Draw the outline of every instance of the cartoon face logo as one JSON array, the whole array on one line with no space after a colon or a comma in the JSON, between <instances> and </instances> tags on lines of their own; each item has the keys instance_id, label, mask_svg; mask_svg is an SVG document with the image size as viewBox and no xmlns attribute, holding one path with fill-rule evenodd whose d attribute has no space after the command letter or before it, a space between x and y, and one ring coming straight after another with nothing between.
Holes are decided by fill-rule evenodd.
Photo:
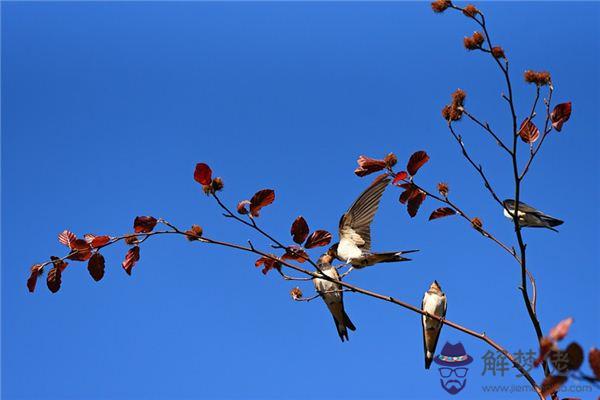
<instances>
[{"instance_id":1,"label":"cartoon face logo","mask_svg":"<svg viewBox=\"0 0 600 400\"><path fill-rule=\"evenodd\" d=\"M466 380L468 369L466 366L472 362L473 358L467 354L461 342L453 345L447 342L440 353L434 358L434 362L439 365L440 381L442 388L452 395L459 393L466 385Z\"/></svg>"}]
</instances>

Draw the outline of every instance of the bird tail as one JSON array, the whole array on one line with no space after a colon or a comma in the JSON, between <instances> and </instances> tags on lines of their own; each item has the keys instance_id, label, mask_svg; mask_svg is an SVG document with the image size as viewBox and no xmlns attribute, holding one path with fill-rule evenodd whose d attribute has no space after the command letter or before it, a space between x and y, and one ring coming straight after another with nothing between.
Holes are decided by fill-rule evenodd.
<instances>
[{"instance_id":1,"label":"bird tail","mask_svg":"<svg viewBox=\"0 0 600 400\"><path fill-rule=\"evenodd\" d=\"M342 342L347 341L349 340L348 333L348 332L344 323L340 322L334 317L333 316L334 323L335 323L338 334Z\"/></svg>"},{"instance_id":2,"label":"bird tail","mask_svg":"<svg viewBox=\"0 0 600 400\"><path fill-rule=\"evenodd\" d=\"M349 329L355 332L356 328L345 311L344 312L344 325Z\"/></svg>"},{"instance_id":3,"label":"bird tail","mask_svg":"<svg viewBox=\"0 0 600 400\"><path fill-rule=\"evenodd\" d=\"M564 223L564 221L558 219L547 215L542 215L541 218L549 227L551 229L557 231L554 229L552 229L553 227L558 226Z\"/></svg>"},{"instance_id":4,"label":"bird tail","mask_svg":"<svg viewBox=\"0 0 600 400\"><path fill-rule=\"evenodd\" d=\"M356 330L354 325L348 316L345 311L342 303L332 303L327 305L331 312L338 334L342 342L349 340L348 335L348 329L352 330L352 331Z\"/></svg>"},{"instance_id":5,"label":"bird tail","mask_svg":"<svg viewBox=\"0 0 600 400\"><path fill-rule=\"evenodd\" d=\"M430 369L430 366L433 360L433 355L431 352L427 351L426 353L425 360L425 369Z\"/></svg>"},{"instance_id":6,"label":"bird tail","mask_svg":"<svg viewBox=\"0 0 600 400\"><path fill-rule=\"evenodd\" d=\"M377 263L398 262L403 261L408 261L412 260L401 255L420 251L418 250L409 250L407 251L392 252L380 253L376 253L372 255L376 264Z\"/></svg>"}]
</instances>

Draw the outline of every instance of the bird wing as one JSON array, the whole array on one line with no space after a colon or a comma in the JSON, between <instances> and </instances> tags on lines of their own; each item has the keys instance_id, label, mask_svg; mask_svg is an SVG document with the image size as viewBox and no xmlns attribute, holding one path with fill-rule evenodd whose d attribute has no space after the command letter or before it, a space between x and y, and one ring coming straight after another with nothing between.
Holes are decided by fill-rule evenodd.
<instances>
[{"instance_id":1,"label":"bird wing","mask_svg":"<svg viewBox=\"0 0 600 400\"><path fill-rule=\"evenodd\" d=\"M390 178L386 175L381 175L358 197L346 213L341 217L339 225L339 232L340 242L345 241L350 241L359 248L363 250L370 250L371 244L370 226L378 209L381 198L385 189L390 181Z\"/></svg>"},{"instance_id":2,"label":"bird wing","mask_svg":"<svg viewBox=\"0 0 600 400\"><path fill-rule=\"evenodd\" d=\"M527 204L520 201L519 202L519 212L529 213L538 215L543 213L531 206ZM511 199L512 200L507 200L505 201L506 205L510 210L511 208L514 212L515 206L515 201Z\"/></svg>"}]
</instances>

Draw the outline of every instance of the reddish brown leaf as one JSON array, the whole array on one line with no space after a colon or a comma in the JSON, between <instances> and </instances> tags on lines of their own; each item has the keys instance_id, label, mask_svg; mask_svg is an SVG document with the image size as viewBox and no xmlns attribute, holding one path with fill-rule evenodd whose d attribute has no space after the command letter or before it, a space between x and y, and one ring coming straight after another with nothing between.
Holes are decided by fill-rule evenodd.
<instances>
[{"instance_id":1,"label":"reddish brown leaf","mask_svg":"<svg viewBox=\"0 0 600 400\"><path fill-rule=\"evenodd\" d=\"M91 257L88 262L88 270L90 274L95 281L99 281L103 278L105 269L105 259L100 253L96 252Z\"/></svg>"},{"instance_id":2,"label":"reddish brown leaf","mask_svg":"<svg viewBox=\"0 0 600 400\"><path fill-rule=\"evenodd\" d=\"M411 196L408 202L407 206L407 210L410 216L413 217L417 215L420 206L426 198L426 194L423 192L419 190L414 190L415 194Z\"/></svg>"},{"instance_id":3,"label":"reddish brown leaf","mask_svg":"<svg viewBox=\"0 0 600 400\"><path fill-rule=\"evenodd\" d=\"M537 140L539 136L539 130L535 124L528 118L522 122L519 132L519 135L523 142L531 144Z\"/></svg>"},{"instance_id":4,"label":"reddish brown leaf","mask_svg":"<svg viewBox=\"0 0 600 400\"><path fill-rule=\"evenodd\" d=\"M291 297L295 300L301 299L303 295L303 294L300 288L298 287L294 287L290 292Z\"/></svg>"},{"instance_id":5,"label":"reddish brown leaf","mask_svg":"<svg viewBox=\"0 0 600 400\"><path fill-rule=\"evenodd\" d=\"M481 230L483 225L483 224L480 218L476 217L471 220L472 226L473 228L477 230Z\"/></svg>"},{"instance_id":6,"label":"reddish brown leaf","mask_svg":"<svg viewBox=\"0 0 600 400\"><path fill-rule=\"evenodd\" d=\"M408 177L408 173L405 171L399 171L395 176L392 183L395 185L399 184L397 183L404 180Z\"/></svg>"},{"instance_id":7,"label":"reddish brown leaf","mask_svg":"<svg viewBox=\"0 0 600 400\"><path fill-rule=\"evenodd\" d=\"M583 362L584 358L584 352L582 347L578 343L574 342L567 347L565 351L566 355L565 359L566 359L569 370L578 370L581 366Z\"/></svg>"},{"instance_id":8,"label":"reddish brown leaf","mask_svg":"<svg viewBox=\"0 0 600 400\"><path fill-rule=\"evenodd\" d=\"M548 355L553 348L554 344L553 340L547 337L543 337L540 341L540 350L538 358L533 363L536 368Z\"/></svg>"},{"instance_id":9,"label":"reddish brown leaf","mask_svg":"<svg viewBox=\"0 0 600 400\"><path fill-rule=\"evenodd\" d=\"M429 220L432 220L448 216L455 215L456 213L457 212L453 209L449 207L441 207L432 212L431 216L430 214Z\"/></svg>"},{"instance_id":10,"label":"reddish brown leaf","mask_svg":"<svg viewBox=\"0 0 600 400\"><path fill-rule=\"evenodd\" d=\"M417 172L429 159L429 157L425 151L418 151L413 153L410 158L407 165L407 170L410 175L414 176Z\"/></svg>"},{"instance_id":11,"label":"reddish brown leaf","mask_svg":"<svg viewBox=\"0 0 600 400\"><path fill-rule=\"evenodd\" d=\"M559 132L560 132L564 123L569 120L571 113L571 101L566 103L562 103L557 105L554 109L551 114L552 126Z\"/></svg>"},{"instance_id":12,"label":"reddish brown leaf","mask_svg":"<svg viewBox=\"0 0 600 400\"><path fill-rule=\"evenodd\" d=\"M291 234L295 243L300 244L304 242L307 237L309 233L309 228L307 222L302 216L298 216L291 226Z\"/></svg>"},{"instance_id":13,"label":"reddish brown leaf","mask_svg":"<svg viewBox=\"0 0 600 400\"><path fill-rule=\"evenodd\" d=\"M93 238L90 244L92 248L99 248L104 246L108 244L111 240L110 236L104 235L100 235L102 236L97 236Z\"/></svg>"},{"instance_id":14,"label":"reddish brown leaf","mask_svg":"<svg viewBox=\"0 0 600 400\"><path fill-rule=\"evenodd\" d=\"M203 229L198 225L193 224L190 229L185 232L186 234L186 238L190 241L194 241L201 237L203 233Z\"/></svg>"},{"instance_id":15,"label":"reddish brown leaf","mask_svg":"<svg viewBox=\"0 0 600 400\"><path fill-rule=\"evenodd\" d=\"M556 376L548 375L543 381L541 385L542 393L543 396L546 397L555 392L567 381L567 376L558 375Z\"/></svg>"},{"instance_id":16,"label":"reddish brown leaf","mask_svg":"<svg viewBox=\"0 0 600 400\"><path fill-rule=\"evenodd\" d=\"M556 326L551 329L549 336L553 341L559 341L563 339L567 334L571 325L573 322L573 318L569 317L559 322Z\"/></svg>"},{"instance_id":17,"label":"reddish brown leaf","mask_svg":"<svg viewBox=\"0 0 600 400\"><path fill-rule=\"evenodd\" d=\"M328 245L332 239L332 234L324 230L317 230L312 233L307 239L304 247L308 249Z\"/></svg>"},{"instance_id":18,"label":"reddish brown leaf","mask_svg":"<svg viewBox=\"0 0 600 400\"><path fill-rule=\"evenodd\" d=\"M411 183L405 183L398 185L398 186L405 189L405 191L401 194L399 199L400 203L405 204L409 200L413 198L418 195L419 191L415 185Z\"/></svg>"},{"instance_id":19,"label":"reddish brown leaf","mask_svg":"<svg viewBox=\"0 0 600 400\"><path fill-rule=\"evenodd\" d=\"M157 219L151 216L137 216L134 221L134 229L135 233L147 233L152 231L158 222Z\"/></svg>"},{"instance_id":20,"label":"reddish brown leaf","mask_svg":"<svg viewBox=\"0 0 600 400\"><path fill-rule=\"evenodd\" d=\"M438 192L442 195L442 196L447 197L449 192L449 187L447 183L441 182L437 185Z\"/></svg>"},{"instance_id":21,"label":"reddish brown leaf","mask_svg":"<svg viewBox=\"0 0 600 400\"><path fill-rule=\"evenodd\" d=\"M384 159L384 161L386 165L386 167L391 169L392 168L395 166L398 160L396 155L393 153L389 153Z\"/></svg>"},{"instance_id":22,"label":"reddish brown leaf","mask_svg":"<svg viewBox=\"0 0 600 400\"><path fill-rule=\"evenodd\" d=\"M140 258L140 248L137 246L133 246L135 247L130 248L127 253L125 259L122 263L122 266L128 275L131 275L132 269L139 260Z\"/></svg>"},{"instance_id":23,"label":"reddish brown leaf","mask_svg":"<svg viewBox=\"0 0 600 400\"><path fill-rule=\"evenodd\" d=\"M101 235L97 236L92 234L86 234L85 233L84 238L89 245L93 248L98 248L102 247L106 245L110 242L111 238L110 236L105 235Z\"/></svg>"},{"instance_id":24,"label":"reddish brown leaf","mask_svg":"<svg viewBox=\"0 0 600 400\"><path fill-rule=\"evenodd\" d=\"M27 287L29 291L29 292L33 293L35 289L38 277L42 275L43 273L43 268L40 264L36 264L31 267L31 272L30 276L27 281Z\"/></svg>"},{"instance_id":25,"label":"reddish brown leaf","mask_svg":"<svg viewBox=\"0 0 600 400\"><path fill-rule=\"evenodd\" d=\"M588 355L588 359L589 361L590 367L594 373L595 377L600 380L600 350L596 348L591 348Z\"/></svg>"},{"instance_id":26,"label":"reddish brown leaf","mask_svg":"<svg viewBox=\"0 0 600 400\"><path fill-rule=\"evenodd\" d=\"M71 243L75 241L77 238L75 234L68 230L65 230L58 235L58 239L60 243L71 248Z\"/></svg>"},{"instance_id":27,"label":"reddish brown leaf","mask_svg":"<svg viewBox=\"0 0 600 400\"><path fill-rule=\"evenodd\" d=\"M264 189L257 192L253 196L250 201L250 212L253 217L258 217L261 209L266 206L272 204L275 198L275 194L273 190L269 189Z\"/></svg>"},{"instance_id":28,"label":"reddish brown leaf","mask_svg":"<svg viewBox=\"0 0 600 400\"><path fill-rule=\"evenodd\" d=\"M309 257L305 251L299 246L290 246L286 248L286 253L280 258L283 260L293 260L302 263L309 259Z\"/></svg>"},{"instance_id":29,"label":"reddish brown leaf","mask_svg":"<svg viewBox=\"0 0 600 400\"><path fill-rule=\"evenodd\" d=\"M56 293L60 288L61 284L61 277L62 273L61 269L55 266L48 272L47 279L47 286L52 293Z\"/></svg>"},{"instance_id":30,"label":"reddish brown leaf","mask_svg":"<svg viewBox=\"0 0 600 400\"><path fill-rule=\"evenodd\" d=\"M278 261L274 259L269 257L264 256L255 261L255 266L258 267L264 265L263 270L262 268L262 273L266 275L271 269L275 269L279 270L281 269L281 265ZM271 256L275 257L274 255Z\"/></svg>"},{"instance_id":31,"label":"reddish brown leaf","mask_svg":"<svg viewBox=\"0 0 600 400\"><path fill-rule=\"evenodd\" d=\"M357 176L362 177L381 170L386 168L386 164L385 160L376 159L370 158L362 155L358 158L357 162L359 166L356 168L354 172Z\"/></svg>"},{"instance_id":32,"label":"reddish brown leaf","mask_svg":"<svg viewBox=\"0 0 600 400\"><path fill-rule=\"evenodd\" d=\"M203 163L197 163L195 169L194 175L194 179L199 183L204 186L210 185L212 180L212 172L210 168L207 164Z\"/></svg>"},{"instance_id":33,"label":"reddish brown leaf","mask_svg":"<svg viewBox=\"0 0 600 400\"><path fill-rule=\"evenodd\" d=\"M137 236L132 234L128 234L124 239L125 243L129 245L135 245L139 243L139 240Z\"/></svg>"},{"instance_id":34,"label":"reddish brown leaf","mask_svg":"<svg viewBox=\"0 0 600 400\"><path fill-rule=\"evenodd\" d=\"M91 256L91 247L89 243L84 239L78 239L71 243L72 251L67 258L71 260L78 261L84 261L88 260Z\"/></svg>"},{"instance_id":35,"label":"reddish brown leaf","mask_svg":"<svg viewBox=\"0 0 600 400\"><path fill-rule=\"evenodd\" d=\"M65 270L68 265L68 263L58 257L54 256L51 256L50 259L51 259L54 266L56 267L62 272Z\"/></svg>"},{"instance_id":36,"label":"reddish brown leaf","mask_svg":"<svg viewBox=\"0 0 600 400\"><path fill-rule=\"evenodd\" d=\"M242 200L244 201L240 201L237 206L237 212L242 215L245 215L249 213L249 211L247 207L246 206L250 205L250 201L248 200Z\"/></svg>"}]
</instances>

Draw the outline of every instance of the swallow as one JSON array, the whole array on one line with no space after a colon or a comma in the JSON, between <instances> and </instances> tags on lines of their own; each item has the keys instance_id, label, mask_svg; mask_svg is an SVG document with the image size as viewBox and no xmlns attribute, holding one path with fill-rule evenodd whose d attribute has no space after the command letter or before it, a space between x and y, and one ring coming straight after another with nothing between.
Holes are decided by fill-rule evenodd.
<instances>
[{"instance_id":1,"label":"swallow","mask_svg":"<svg viewBox=\"0 0 600 400\"><path fill-rule=\"evenodd\" d=\"M423 337L425 357L425 368L429 369L435 353L435 351L443 323L437 320L423 315L422 319ZM436 315L444 318L446 314L446 310L447 306L446 297L437 281L434 281L424 295L421 308L424 311L432 315Z\"/></svg>"},{"instance_id":2,"label":"swallow","mask_svg":"<svg viewBox=\"0 0 600 400\"><path fill-rule=\"evenodd\" d=\"M523 227L535 227L546 228L556 232L559 232L553 227L563 224L563 221L548 215L522 202L519 202L518 213L519 225ZM515 201L511 199L503 200L504 210L504 215L508 218L512 220L512 214L514 214L515 206ZM506 210L510 210L510 213Z\"/></svg>"},{"instance_id":3,"label":"swallow","mask_svg":"<svg viewBox=\"0 0 600 400\"><path fill-rule=\"evenodd\" d=\"M380 263L406 261L411 261L401 255L418 251L418 250L378 253L371 252L371 237L370 226L378 209L382 195L391 179L386 175L381 175L359 196L346 213L342 215L339 224L339 242L330 247L327 254L347 264L351 264L353 268L361 268Z\"/></svg>"},{"instance_id":4,"label":"swallow","mask_svg":"<svg viewBox=\"0 0 600 400\"><path fill-rule=\"evenodd\" d=\"M339 336L342 341L348 340L348 329L355 331L355 327L346 313L344 307L342 286L336 283L320 278L313 278L313 283L316 290L327 306L333 317L334 322ZM340 281L340 277L336 268L330 264L334 258L328 254L324 254L318 259L318 265L321 272L327 276Z\"/></svg>"}]
</instances>

